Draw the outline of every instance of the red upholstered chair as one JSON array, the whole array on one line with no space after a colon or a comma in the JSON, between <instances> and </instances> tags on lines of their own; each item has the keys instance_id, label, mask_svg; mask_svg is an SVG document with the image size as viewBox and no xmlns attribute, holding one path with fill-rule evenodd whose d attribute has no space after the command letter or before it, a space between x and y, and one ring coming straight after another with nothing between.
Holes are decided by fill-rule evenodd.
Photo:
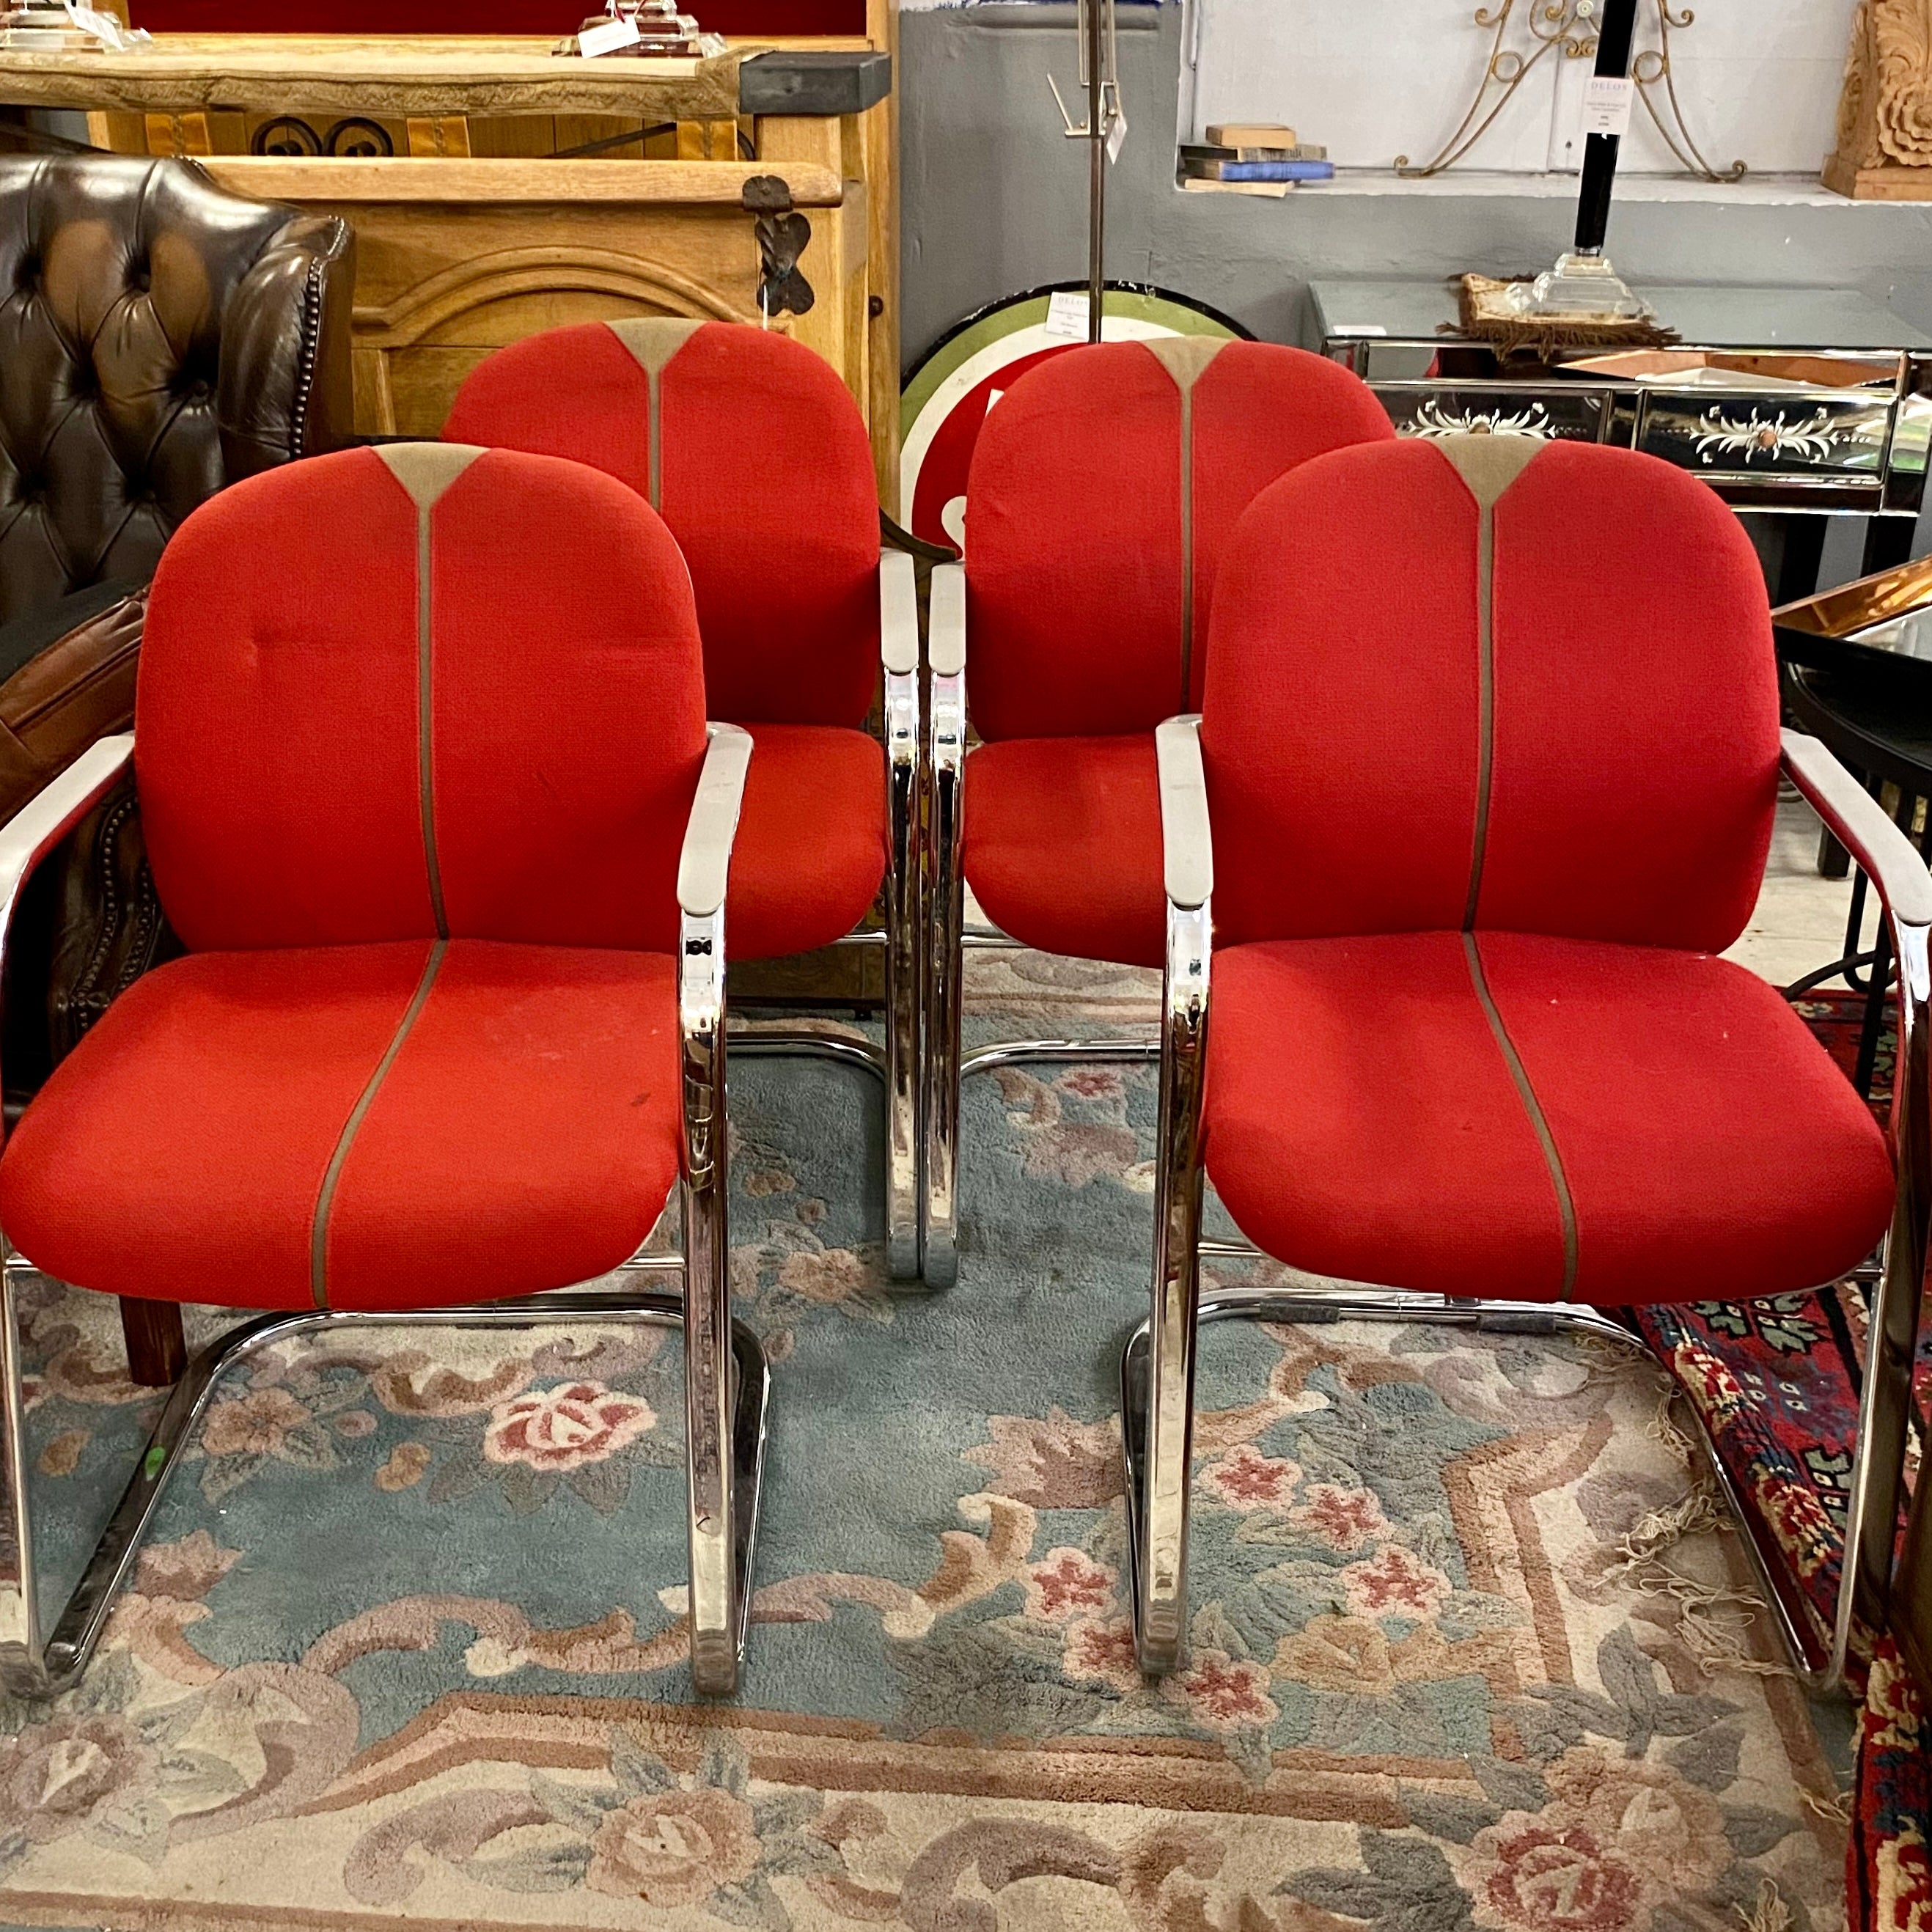
<instances>
[{"instance_id":1,"label":"red upholstered chair","mask_svg":"<svg viewBox=\"0 0 1932 1932\"><path fill-rule=\"evenodd\" d=\"M566 457L613 475L662 512L688 562L703 640L710 712L749 730L756 744L734 862L734 956L769 958L878 934L855 934L884 888L886 1036L884 1049L767 1028L740 1036L739 1051L856 1055L884 1079L887 1098L885 1222L890 1272L903 1279L918 1274L917 610L910 557L880 552L878 501L866 428L853 398L829 364L797 342L748 325L658 317L568 326L524 339L487 358L462 385L443 432L449 440ZM865 729L884 662L885 748Z\"/></svg>"},{"instance_id":2,"label":"red upholstered chair","mask_svg":"<svg viewBox=\"0 0 1932 1932\"><path fill-rule=\"evenodd\" d=\"M1228 532L1255 494L1313 455L1394 434L1382 407L1361 381L1330 361L1275 345L1186 337L1083 347L1030 370L994 406L978 438L968 485L965 563L934 572L930 627L928 910L924 1241L927 1280L943 1286L956 1275L958 1123L961 1078L1021 1059L1148 1059L1152 1042L1029 1042L988 1048L962 1063L958 1047L965 884L994 928L974 939L1150 967L1163 956L1160 850L1154 732L1161 719L1198 703L1211 593ZM980 744L967 757L968 716Z\"/></svg>"},{"instance_id":3,"label":"red upholstered chair","mask_svg":"<svg viewBox=\"0 0 1932 1932\"><path fill-rule=\"evenodd\" d=\"M34 1100L0 1158L0 1216L8 1260L103 1293L276 1311L244 1324L190 1366L74 1598L44 1641L25 1501L26 1438L13 1274L2 1275L4 1428L22 1609L0 1618L0 1675L29 1695L56 1692L82 1671L179 1448L226 1367L296 1333L375 1322L527 1327L565 1317L685 1328L693 1676L704 1692L734 1687L748 1595L766 1376L758 1342L730 1322L725 1192L723 895L750 742L735 727L706 724L698 627L683 561L655 513L605 476L553 459L430 443L332 454L242 482L187 519L160 564L148 615L133 738L101 740L0 832L0 899L10 910L23 877L132 758L159 896L189 951L123 994ZM628 1267L682 1272L683 1288L511 1301ZM683 1255L638 1256L674 1186L682 1192Z\"/></svg>"},{"instance_id":4,"label":"red upholstered chair","mask_svg":"<svg viewBox=\"0 0 1932 1932\"><path fill-rule=\"evenodd\" d=\"M1592 446L1490 436L1349 450L1314 462L1258 496L1230 538L1217 586L1202 713L1160 728L1168 938L1152 1317L1127 1349L1123 1391L1140 1658L1150 1672L1171 1667L1184 1642L1192 1362L1196 1321L1226 1316L1458 1319L1517 1330L1580 1327L1633 1342L1606 1310L1636 1304L1775 1295L1836 1282L1891 1232L1872 1334L1835 1628L1809 1637L1786 1608L1784 1628L1810 1682L1838 1680L1854 1615L1882 1606L1889 1574L1926 1228L1928 932L1932 882L1902 834L1814 739L1780 730L1765 588L1749 541L1714 494L1658 460ZM1739 935L1757 896L1772 829L1781 764L1887 896L1903 974L1892 1144L1779 993L1718 953ZM1262 1254L1318 1274L1399 1292L1197 1290L1202 1253L1229 1268L1256 1250L1199 1240L1204 1165L1225 1208Z\"/></svg>"}]
</instances>

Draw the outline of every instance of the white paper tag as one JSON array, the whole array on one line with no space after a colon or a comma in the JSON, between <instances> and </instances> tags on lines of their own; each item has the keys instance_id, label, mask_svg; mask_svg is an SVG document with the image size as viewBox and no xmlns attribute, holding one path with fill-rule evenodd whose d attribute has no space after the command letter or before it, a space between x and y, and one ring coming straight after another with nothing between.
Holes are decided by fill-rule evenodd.
<instances>
[{"instance_id":1,"label":"white paper tag","mask_svg":"<svg viewBox=\"0 0 1932 1932\"><path fill-rule=\"evenodd\" d=\"M1386 326L1380 324L1363 322L1340 322L1330 325L1328 332L1331 338L1385 338L1388 332Z\"/></svg>"},{"instance_id":2,"label":"white paper tag","mask_svg":"<svg viewBox=\"0 0 1932 1932\"><path fill-rule=\"evenodd\" d=\"M1112 109L1106 144L1108 158L1110 163L1117 162L1124 146L1127 131L1127 122L1124 110L1117 106Z\"/></svg>"},{"instance_id":3,"label":"white paper tag","mask_svg":"<svg viewBox=\"0 0 1932 1932\"><path fill-rule=\"evenodd\" d=\"M66 13L74 27L93 34L109 50L122 50L127 46L127 36L119 22L112 16L73 0L67 0Z\"/></svg>"},{"instance_id":4,"label":"white paper tag","mask_svg":"<svg viewBox=\"0 0 1932 1932\"><path fill-rule=\"evenodd\" d=\"M1089 332L1089 298L1085 292L1060 291L1052 292L1044 328L1047 335L1077 340L1087 340Z\"/></svg>"},{"instance_id":5,"label":"white paper tag","mask_svg":"<svg viewBox=\"0 0 1932 1932\"><path fill-rule=\"evenodd\" d=\"M1584 134L1621 137L1628 132L1635 93L1635 82L1629 78L1594 76L1588 81L1584 95L1583 129Z\"/></svg>"},{"instance_id":6,"label":"white paper tag","mask_svg":"<svg viewBox=\"0 0 1932 1932\"><path fill-rule=\"evenodd\" d=\"M585 58L592 58L610 53L638 42L641 37L634 17L620 16L582 30L578 36L579 54Z\"/></svg>"}]
</instances>

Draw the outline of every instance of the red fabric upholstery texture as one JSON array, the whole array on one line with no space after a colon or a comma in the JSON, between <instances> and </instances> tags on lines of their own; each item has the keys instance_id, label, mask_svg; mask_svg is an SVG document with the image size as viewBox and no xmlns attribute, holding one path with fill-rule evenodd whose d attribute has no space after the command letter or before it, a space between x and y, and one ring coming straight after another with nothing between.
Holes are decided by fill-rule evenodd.
<instances>
[{"instance_id":1,"label":"red fabric upholstery texture","mask_svg":"<svg viewBox=\"0 0 1932 1932\"><path fill-rule=\"evenodd\" d=\"M669 532L634 494L599 474L548 458L485 452L449 484L430 509L429 650L420 649L417 506L376 451L328 456L254 478L218 496L184 523L163 560L151 599L136 700L137 775L156 883L174 925L193 949L308 945L435 936L433 855L449 932L464 937L671 950L676 944L675 867L704 744L700 652L687 574ZM434 854L424 836L424 790L433 800Z\"/></svg>"},{"instance_id":2,"label":"red fabric upholstery texture","mask_svg":"<svg viewBox=\"0 0 1932 1932\"><path fill-rule=\"evenodd\" d=\"M966 760L962 854L965 875L984 912L1004 932L1038 950L1134 964L1159 966L1165 954L1165 909L1157 771L1151 734L1114 736L1005 740L979 746Z\"/></svg>"},{"instance_id":3,"label":"red fabric upholstery texture","mask_svg":"<svg viewBox=\"0 0 1932 1932\"><path fill-rule=\"evenodd\" d=\"M1341 446L1393 438L1386 413L1364 384L1334 362L1280 346L1232 341L1221 347L1193 383L1186 408L1192 448L1187 506L1183 501L1184 392L1153 351L1139 343L1096 344L1054 358L1026 373L991 410L976 446L968 489L968 693L974 724L983 739L1108 735L1148 730L1174 712L1197 708L1213 586L1227 534L1256 493L1304 461ZM1183 682L1185 530L1192 524L1192 686Z\"/></svg>"},{"instance_id":4,"label":"red fabric upholstery texture","mask_svg":"<svg viewBox=\"0 0 1932 1932\"><path fill-rule=\"evenodd\" d=\"M884 749L869 734L859 730L760 723L750 728L754 743L730 872L725 944L730 958L775 958L829 944L859 926L876 900L890 856Z\"/></svg>"},{"instance_id":5,"label":"red fabric upholstery texture","mask_svg":"<svg viewBox=\"0 0 1932 1932\"><path fill-rule=\"evenodd\" d=\"M1682 951L1484 932L1474 940L1499 1018L1547 1124L1574 1208L1576 1266L1572 1298L1604 1305L1757 1297L1804 1288L1839 1276L1869 1252L1889 1216L1893 1180L1882 1135L1850 1087L1778 992L1732 964ZM1539 1301L1561 1297L1565 1274L1564 1225L1558 1189L1529 1111L1480 1001L1460 932L1433 932L1245 944L1216 954L1207 1092L1206 1163L1219 1195L1244 1232L1271 1254L1317 1273L1422 1291Z\"/></svg>"},{"instance_id":6,"label":"red fabric upholstery texture","mask_svg":"<svg viewBox=\"0 0 1932 1932\"><path fill-rule=\"evenodd\" d=\"M710 716L722 719L859 726L865 721L878 679L878 500L867 432L855 401L829 364L802 344L748 325L710 322L696 329L659 375L660 509L688 559L704 637ZM545 332L498 350L465 380L444 429L450 441L530 449L602 469L650 498L651 385L642 366L610 328L600 322Z\"/></svg>"},{"instance_id":7,"label":"red fabric upholstery texture","mask_svg":"<svg viewBox=\"0 0 1932 1932\"><path fill-rule=\"evenodd\" d=\"M1778 752L1777 678L1762 574L1736 518L1703 484L1654 458L1588 445L1546 444L1496 504L1490 679L1492 727L1486 734L1476 500L1435 446L1412 441L1322 457L1264 490L1242 518L1224 557L1211 622L1203 734L1216 830L1217 931L1224 940L1460 927L1476 876L1474 925L1720 951L1740 933L1757 895L1774 810Z\"/></svg>"},{"instance_id":8,"label":"red fabric upholstery texture","mask_svg":"<svg viewBox=\"0 0 1932 1932\"><path fill-rule=\"evenodd\" d=\"M433 948L418 940L382 945L200 954L163 966L132 986L58 1070L22 1120L0 1162L0 1220L23 1252L61 1280L115 1294L268 1309L312 1305L312 1234L325 1178L346 1126L412 1004ZM658 1217L679 1171L679 1073L674 963L665 955L458 941L445 951L429 995L374 1096L341 1166L326 1223L326 1296L338 1307L428 1306L535 1292L593 1277L633 1252Z\"/></svg>"}]
</instances>

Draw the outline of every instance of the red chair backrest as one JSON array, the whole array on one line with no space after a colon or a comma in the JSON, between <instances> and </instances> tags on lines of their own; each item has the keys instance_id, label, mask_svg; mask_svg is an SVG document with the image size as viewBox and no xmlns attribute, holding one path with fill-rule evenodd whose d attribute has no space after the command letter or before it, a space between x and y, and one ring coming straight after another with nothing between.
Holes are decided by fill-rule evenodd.
<instances>
[{"instance_id":1,"label":"red chair backrest","mask_svg":"<svg viewBox=\"0 0 1932 1932\"><path fill-rule=\"evenodd\" d=\"M702 670L695 614L683 561L663 523L632 493L598 473L549 458L430 443L344 452L260 475L215 497L185 520L162 557L149 604L137 686L136 766L148 846L161 901L185 942L196 950L291 946L448 936L669 951L676 941L676 868L706 740Z\"/></svg>"},{"instance_id":2,"label":"red chair backrest","mask_svg":"<svg viewBox=\"0 0 1932 1932\"><path fill-rule=\"evenodd\" d=\"M1778 682L1765 586L1752 546L1735 516L1706 485L1652 457L1574 442L1474 437L1343 451L1310 464L1258 496L1232 536L1216 589L1202 730L1215 833L1216 933L1226 940L1480 927L1717 951L1736 940L1754 907L1772 834L1779 752Z\"/></svg>"},{"instance_id":3,"label":"red chair backrest","mask_svg":"<svg viewBox=\"0 0 1932 1932\"><path fill-rule=\"evenodd\" d=\"M1210 596L1227 534L1256 493L1304 460L1341 446L1393 438L1388 416L1366 385L1336 363L1277 345L1186 337L1085 346L1040 364L1020 379L988 412L969 471L966 517L969 705L975 728L986 738L1118 734L1150 730L1164 718L1198 707Z\"/></svg>"},{"instance_id":4,"label":"red chair backrest","mask_svg":"<svg viewBox=\"0 0 1932 1932\"><path fill-rule=\"evenodd\" d=\"M646 318L568 326L525 338L487 358L463 383L443 430L448 440L560 456L600 469L626 484L662 512L688 559L704 638L710 715L722 720L860 726L867 717L879 676L878 500L866 428L853 397L828 363L799 343L750 325Z\"/></svg>"}]
</instances>

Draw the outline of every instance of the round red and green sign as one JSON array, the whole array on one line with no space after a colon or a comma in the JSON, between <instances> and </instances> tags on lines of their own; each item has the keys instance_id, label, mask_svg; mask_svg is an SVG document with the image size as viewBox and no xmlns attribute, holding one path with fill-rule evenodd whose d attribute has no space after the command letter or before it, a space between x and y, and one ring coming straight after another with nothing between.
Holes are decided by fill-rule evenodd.
<instances>
[{"instance_id":1,"label":"round red and green sign","mask_svg":"<svg viewBox=\"0 0 1932 1932\"><path fill-rule=\"evenodd\" d=\"M1084 343L1084 284L1071 283L1038 288L991 304L956 325L921 358L905 382L902 402L901 517L914 534L931 542L962 551L966 480L980 427L1002 394L1030 368ZM1246 338L1250 333L1229 318L1183 296L1142 285L1109 283L1106 292L1102 336L1108 342L1184 334ZM1070 332L1054 295L1078 295L1082 314Z\"/></svg>"}]
</instances>

